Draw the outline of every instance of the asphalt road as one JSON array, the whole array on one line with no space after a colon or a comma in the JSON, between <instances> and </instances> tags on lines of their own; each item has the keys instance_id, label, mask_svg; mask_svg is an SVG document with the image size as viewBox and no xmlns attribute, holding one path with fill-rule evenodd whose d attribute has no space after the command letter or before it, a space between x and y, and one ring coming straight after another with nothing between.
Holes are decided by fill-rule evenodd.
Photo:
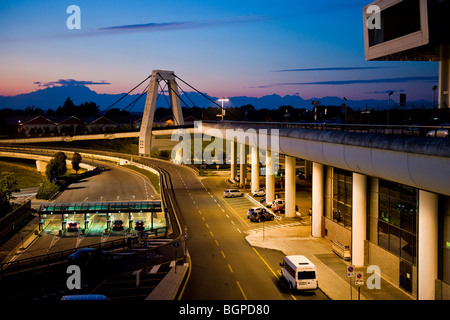
<instances>
[{"instance_id":1,"label":"asphalt road","mask_svg":"<svg viewBox=\"0 0 450 320\"><path fill-rule=\"evenodd\" d=\"M154 200L159 199L159 195L155 191L153 187L147 179L141 175L131 170L112 164L101 164L107 169L96 175L82 180L76 183L72 184L54 200L55 203L78 202L115 201L129 201ZM111 217L111 220L120 219L124 221L124 231L113 231L108 235L103 235L103 231L106 227L106 216L90 215L91 224L89 230L86 235L81 235L80 232L66 232L62 237L58 234L62 223L60 215L46 216L49 222L41 236L29 247L25 250L20 251L14 256L14 260L22 259L79 247L95 243L104 242L124 237L128 221L128 212ZM79 215L69 214L68 221L76 221L80 224L80 228L84 228L84 215ZM150 214L136 215L132 216L134 221L141 219L145 221L149 225L150 218Z\"/></svg>"},{"instance_id":2,"label":"asphalt road","mask_svg":"<svg viewBox=\"0 0 450 320\"><path fill-rule=\"evenodd\" d=\"M232 207L227 200L222 197L223 190L228 187L224 178L198 178L189 168L178 166L165 162L151 160L156 164L170 172L180 215L181 223L187 226L187 247L191 258L192 266L191 274L182 297L183 300L269 300L328 299L320 290L310 293L291 293L280 279L279 265L284 255L279 251L255 248L249 245L245 238L252 229L260 229L262 224L252 224L239 212ZM280 226L277 220L264 223L268 226Z\"/></svg>"}]
</instances>

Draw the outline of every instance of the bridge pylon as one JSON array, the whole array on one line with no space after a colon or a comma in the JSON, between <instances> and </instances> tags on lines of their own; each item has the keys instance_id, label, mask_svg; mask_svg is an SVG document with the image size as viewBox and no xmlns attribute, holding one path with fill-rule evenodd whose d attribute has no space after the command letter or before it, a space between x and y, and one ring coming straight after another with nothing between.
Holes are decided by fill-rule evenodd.
<instances>
[{"instance_id":1,"label":"bridge pylon","mask_svg":"<svg viewBox=\"0 0 450 320\"><path fill-rule=\"evenodd\" d=\"M184 125L184 120L179 96L178 85L175 79L175 75L173 71L161 70L153 70L148 89L139 137L139 154L142 156L150 156L151 152L152 132L152 128L154 120L154 114L158 95L159 83L164 80L167 84L174 123L174 125Z\"/></svg>"}]
</instances>

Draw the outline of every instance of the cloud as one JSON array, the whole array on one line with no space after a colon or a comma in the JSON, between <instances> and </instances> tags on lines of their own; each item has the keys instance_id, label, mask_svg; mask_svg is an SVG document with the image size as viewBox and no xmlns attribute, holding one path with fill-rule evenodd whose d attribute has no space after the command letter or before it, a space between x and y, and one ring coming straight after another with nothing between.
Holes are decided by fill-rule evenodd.
<instances>
[{"instance_id":1,"label":"cloud","mask_svg":"<svg viewBox=\"0 0 450 320\"><path fill-rule=\"evenodd\" d=\"M122 30L126 31L143 30L159 30L176 29L180 29L184 27L192 26L194 24L191 22L169 22L167 23L152 23L140 24L126 25L122 25L106 27L95 29L97 31L118 31Z\"/></svg>"},{"instance_id":2,"label":"cloud","mask_svg":"<svg viewBox=\"0 0 450 320\"><path fill-rule=\"evenodd\" d=\"M438 81L438 76L419 76L417 77L409 77L387 78L374 79L356 80L337 80L327 81L307 82L285 83L280 83L274 84L279 86L294 85L338 85L361 84L385 83L397 83L414 82L421 81L430 82L434 82Z\"/></svg>"},{"instance_id":3,"label":"cloud","mask_svg":"<svg viewBox=\"0 0 450 320\"><path fill-rule=\"evenodd\" d=\"M58 79L60 80L49 82L47 82L43 83L39 81L35 81L34 84L36 84L40 87L46 87L62 85L62 86L77 85L110 85L111 83L104 81L105 80L99 82L91 81L82 81L71 79Z\"/></svg>"},{"instance_id":4,"label":"cloud","mask_svg":"<svg viewBox=\"0 0 450 320\"><path fill-rule=\"evenodd\" d=\"M296 72L315 71L343 71L364 70L377 69L392 68L396 68L394 67L326 67L324 68L314 68L294 69L275 70L272 72Z\"/></svg>"},{"instance_id":5,"label":"cloud","mask_svg":"<svg viewBox=\"0 0 450 320\"><path fill-rule=\"evenodd\" d=\"M122 25L111 26L98 28L90 30L90 35L96 35L109 33L128 32L156 31L175 30L179 30L195 28L207 28L213 26L225 25L243 23L248 23L266 20L274 18L260 15L248 15L244 16L240 16L223 19L196 21L167 22L159 23L152 22L140 24Z\"/></svg>"}]
</instances>

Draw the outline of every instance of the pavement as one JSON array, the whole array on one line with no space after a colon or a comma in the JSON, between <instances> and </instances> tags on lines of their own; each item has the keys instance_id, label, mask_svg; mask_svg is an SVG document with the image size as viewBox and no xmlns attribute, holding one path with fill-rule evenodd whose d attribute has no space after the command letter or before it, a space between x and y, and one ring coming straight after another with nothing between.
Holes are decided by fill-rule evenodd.
<instances>
[{"instance_id":1,"label":"pavement","mask_svg":"<svg viewBox=\"0 0 450 320\"><path fill-rule=\"evenodd\" d=\"M303 225L290 226L274 229L265 230L263 239L262 232L248 235L246 239L251 246L282 251L286 255L305 255L310 261L316 265L319 282L319 288L332 300L413 300L413 298L381 277L381 282L380 289L369 289L367 285L367 280L372 274L367 272L367 266L360 268L356 268L356 272L362 272L364 277L364 285L359 288L360 293L358 296L358 288L355 284L355 278L347 278L347 267L351 263L342 259L332 252L331 242L323 238L311 237L310 225ZM294 221L303 220L304 222L311 219L310 217L304 217L302 218L290 218Z\"/></svg>"}]
</instances>

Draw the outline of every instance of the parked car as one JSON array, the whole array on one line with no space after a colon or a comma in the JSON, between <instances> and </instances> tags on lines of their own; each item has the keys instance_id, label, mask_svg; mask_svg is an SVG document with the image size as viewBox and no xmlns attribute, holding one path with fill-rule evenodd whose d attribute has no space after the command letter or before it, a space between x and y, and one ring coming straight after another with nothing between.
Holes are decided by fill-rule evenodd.
<instances>
[{"instance_id":1,"label":"parked car","mask_svg":"<svg viewBox=\"0 0 450 320\"><path fill-rule=\"evenodd\" d=\"M240 190L236 189L226 189L224 192L224 197L228 198L231 197L231 198L236 197L243 196L244 194Z\"/></svg>"},{"instance_id":2,"label":"parked car","mask_svg":"<svg viewBox=\"0 0 450 320\"><path fill-rule=\"evenodd\" d=\"M253 192L253 196L255 197L256 196L265 196L265 189L263 188L259 188L259 189Z\"/></svg>"},{"instance_id":3,"label":"parked car","mask_svg":"<svg viewBox=\"0 0 450 320\"><path fill-rule=\"evenodd\" d=\"M448 136L449 134L448 129L439 128L441 129L430 130L427 134L426 136L429 137L433 137L448 138Z\"/></svg>"},{"instance_id":4,"label":"parked car","mask_svg":"<svg viewBox=\"0 0 450 320\"><path fill-rule=\"evenodd\" d=\"M274 213L281 212L279 213L284 213L285 209L285 200L283 199L277 199L273 201L272 205L272 209Z\"/></svg>"},{"instance_id":5,"label":"parked car","mask_svg":"<svg viewBox=\"0 0 450 320\"><path fill-rule=\"evenodd\" d=\"M76 231L78 231L79 226L77 222L76 221L72 221L68 223L67 231L71 232Z\"/></svg>"},{"instance_id":6,"label":"parked car","mask_svg":"<svg viewBox=\"0 0 450 320\"><path fill-rule=\"evenodd\" d=\"M123 225L123 221L121 220L114 220L112 225L112 229L115 230L122 230L124 229Z\"/></svg>"},{"instance_id":7,"label":"parked car","mask_svg":"<svg viewBox=\"0 0 450 320\"><path fill-rule=\"evenodd\" d=\"M266 196L264 196L260 199L260 203L265 203L266 201ZM269 204L269 202L265 204L267 206L265 207L271 208L273 203L274 202L270 202ZM275 199L279 199L281 198L279 194L275 194Z\"/></svg>"},{"instance_id":8,"label":"parked car","mask_svg":"<svg viewBox=\"0 0 450 320\"><path fill-rule=\"evenodd\" d=\"M264 208L259 207L255 207L249 209L247 216L250 220L251 221L259 221L257 222L265 221L269 221L274 219L274 216L270 213Z\"/></svg>"},{"instance_id":9,"label":"parked car","mask_svg":"<svg viewBox=\"0 0 450 320\"><path fill-rule=\"evenodd\" d=\"M145 224L143 220L137 220L135 224L135 230L144 230L145 228Z\"/></svg>"},{"instance_id":10,"label":"parked car","mask_svg":"<svg viewBox=\"0 0 450 320\"><path fill-rule=\"evenodd\" d=\"M68 257L68 264L75 264L81 267L84 266L89 266L102 263L109 261L111 257L109 252L95 249L93 248L84 248L77 251Z\"/></svg>"},{"instance_id":11,"label":"parked car","mask_svg":"<svg viewBox=\"0 0 450 320\"><path fill-rule=\"evenodd\" d=\"M259 207L252 207L251 209L250 207L247 213L247 218L251 220L253 216L258 214L259 213L260 213L263 208Z\"/></svg>"}]
</instances>

